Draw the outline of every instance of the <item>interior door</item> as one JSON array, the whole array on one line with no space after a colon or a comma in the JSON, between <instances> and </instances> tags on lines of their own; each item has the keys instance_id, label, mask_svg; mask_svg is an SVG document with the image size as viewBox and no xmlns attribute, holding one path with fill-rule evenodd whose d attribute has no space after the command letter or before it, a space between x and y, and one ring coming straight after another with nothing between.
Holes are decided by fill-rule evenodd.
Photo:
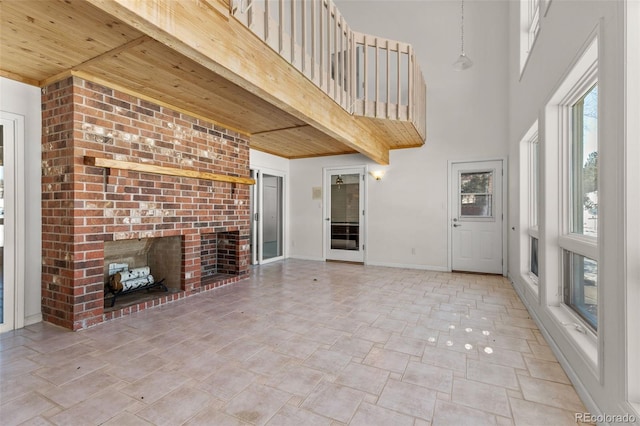
<instances>
[{"instance_id":1,"label":"interior door","mask_svg":"<svg viewBox=\"0 0 640 426\"><path fill-rule=\"evenodd\" d=\"M274 172L267 172L259 170L251 170L251 176L257 181L250 193L250 198L252 218L251 227L251 242L252 264L260 264L283 259L284 255L284 175Z\"/></svg>"},{"instance_id":2,"label":"interior door","mask_svg":"<svg viewBox=\"0 0 640 426\"><path fill-rule=\"evenodd\" d=\"M501 160L491 161L451 163L451 204L450 208L451 216L450 220L451 232L451 260L452 270L473 272L503 274L503 205L502 188L503 166Z\"/></svg>"},{"instance_id":3,"label":"interior door","mask_svg":"<svg viewBox=\"0 0 640 426\"><path fill-rule=\"evenodd\" d=\"M261 263L267 260L283 258L283 177L265 173L261 173L260 183L262 191L262 215L261 230L262 238Z\"/></svg>"},{"instance_id":4,"label":"interior door","mask_svg":"<svg viewBox=\"0 0 640 426\"><path fill-rule=\"evenodd\" d=\"M15 189L16 185L15 178L16 174L15 163L15 142L16 122L5 117L0 117L0 332L11 330L15 329L16 301L16 276L15 272L16 258L16 204L15 199L16 193Z\"/></svg>"},{"instance_id":5,"label":"interior door","mask_svg":"<svg viewBox=\"0 0 640 426\"><path fill-rule=\"evenodd\" d=\"M365 172L364 168L351 168L347 169L325 169L325 258L329 260L358 262L364 262L364 180Z\"/></svg>"}]
</instances>

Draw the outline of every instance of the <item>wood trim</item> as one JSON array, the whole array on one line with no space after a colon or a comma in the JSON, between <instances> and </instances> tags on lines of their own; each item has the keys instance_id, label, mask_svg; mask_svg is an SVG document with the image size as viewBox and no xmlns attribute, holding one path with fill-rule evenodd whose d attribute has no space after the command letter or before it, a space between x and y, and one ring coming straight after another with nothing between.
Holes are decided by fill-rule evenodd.
<instances>
[{"instance_id":1,"label":"wood trim","mask_svg":"<svg viewBox=\"0 0 640 426\"><path fill-rule=\"evenodd\" d=\"M98 157L88 156L84 156L84 164L90 166L106 168L113 168L123 170L129 170L153 174L157 174L180 177L184 177L207 180L251 185L255 184L254 178L246 178L230 176L177 168L130 162Z\"/></svg>"},{"instance_id":2,"label":"wood trim","mask_svg":"<svg viewBox=\"0 0 640 426\"><path fill-rule=\"evenodd\" d=\"M11 72L0 69L0 77L4 77L9 79L23 83L34 86L39 86L39 82L37 80L28 78Z\"/></svg>"}]
</instances>

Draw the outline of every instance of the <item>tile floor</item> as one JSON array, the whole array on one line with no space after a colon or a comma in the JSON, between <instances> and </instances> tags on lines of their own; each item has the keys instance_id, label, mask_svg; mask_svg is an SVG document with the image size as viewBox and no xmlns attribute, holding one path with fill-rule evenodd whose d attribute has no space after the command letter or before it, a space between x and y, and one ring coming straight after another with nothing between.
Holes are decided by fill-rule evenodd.
<instances>
[{"instance_id":1,"label":"tile floor","mask_svg":"<svg viewBox=\"0 0 640 426\"><path fill-rule=\"evenodd\" d=\"M586 411L577 394L507 280L501 277L448 273L293 260L254 268L251 278L232 285L74 333L46 324L37 324L18 331L0 335L0 424L7 425L263 425L544 425L574 424L574 413Z\"/></svg>"}]
</instances>

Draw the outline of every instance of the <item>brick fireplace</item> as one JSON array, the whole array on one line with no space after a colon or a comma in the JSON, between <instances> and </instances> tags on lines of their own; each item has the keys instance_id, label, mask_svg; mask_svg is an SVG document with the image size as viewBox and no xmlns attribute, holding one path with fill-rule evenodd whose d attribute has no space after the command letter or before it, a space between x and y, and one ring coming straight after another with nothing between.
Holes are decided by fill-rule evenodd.
<instances>
[{"instance_id":1,"label":"brick fireplace","mask_svg":"<svg viewBox=\"0 0 640 426\"><path fill-rule=\"evenodd\" d=\"M87 165L86 156L164 167L173 170L188 170L242 178L249 178L249 141L245 137L210 122L77 77L70 77L44 88L42 98L43 128L42 163L42 311L44 320L75 330L85 328L103 321L237 281L249 275L249 186L245 184ZM105 246L120 241L161 240L173 236L173 252L161 251L164 260L176 273L169 284L178 291L161 294L156 299L135 304L121 310L105 311Z\"/></svg>"}]
</instances>

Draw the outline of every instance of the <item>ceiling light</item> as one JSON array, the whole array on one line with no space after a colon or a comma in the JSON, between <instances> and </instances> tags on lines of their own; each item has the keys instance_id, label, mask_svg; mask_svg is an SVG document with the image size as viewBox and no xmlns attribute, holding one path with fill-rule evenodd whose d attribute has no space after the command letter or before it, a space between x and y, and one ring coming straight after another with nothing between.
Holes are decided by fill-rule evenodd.
<instances>
[{"instance_id":1,"label":"ceiling light","mask_svg":"<svg viewBox=\"0 0 640 426\"><path fill-rule=\"evenodd\" d=\"M453 66L454 70L461 71L465 70L471 67L473 63L466 55L464 51L464 0L461 0L461 26L460 24L461 32L460 30L461 36L461 50L458 59L454 62Z\"/></svg>"}]
</instances>

